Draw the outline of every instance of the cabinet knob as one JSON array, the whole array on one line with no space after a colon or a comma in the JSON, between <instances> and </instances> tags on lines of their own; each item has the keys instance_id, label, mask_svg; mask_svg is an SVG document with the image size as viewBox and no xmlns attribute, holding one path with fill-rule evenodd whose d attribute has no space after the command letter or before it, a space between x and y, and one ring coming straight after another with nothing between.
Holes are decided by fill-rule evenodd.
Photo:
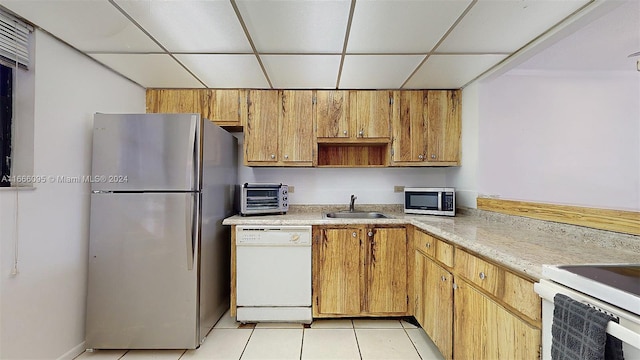
<instances>
[{"instance_id":1,"label":"cabinet knob","mask_svg":"<svg viewBox=\"0 0 640 360\"><path fill-rule=\"evenodd\" d=\"M432 247L431 246L431 243L427 242L426 244L425 242L425 247L428 248Z\"/></svg>"},{"instance_id":2,"label":"cabinet knob","mask_svg":"<svg viewBox=\"0 0 640 360\"><path fill-rule=\"evenodd\" d=\"M432 154L431 157L431 159L436 159L436 155L434 154Z\"/></svg>"},{"instance_id":3,"label":"cabinet knob","mask_svg":"<svg viewBox=\"0 0 640 360\"><path fill-rule=\"evenodd\" d=\"M487 277L486 276L484 272L480 272L479 274L479 278L482 280L483 280Z\"/></svg>"},{"instance_id":4,"label":"cabinet knob","mask_svg":"<svg viewBox=\"0 0 640 360\"><path fill-rule=\"evenodd\" d=\"M443 282L446 281L446 277L443 275L442 274L441 279Z\"/></svg>"},{"instance_id":5,"label":"cabinet knob","mask_svg":"<svg viewBox=\"0 0 640 360\"><path fill-rule=\"evenodd\" d=\"M285 159L288 159L289 157L288 153L287 155L286 153L284 156Z\"/></svg>"},{"instance_id":6,"label":"cabinet knob","mask_svg":"<svg viewBox=\"0 0 640 360\"><path fill-rule=\"evenodd\" d=\"M360 135L358 136L363 136L364 135L364 131L362 130L360 130L358 134Z\"/></svg>"},{"instance_id":7,"label":"cabinet knob","mask_svg":"<svg viewBox=\"0 0 640 360\"><path fill-rule=\"evenodd\" d=\"M271 154L270 158L271 156L271 159L275 159L275 154Z\"/></svg>"},{"instance_id":8,"label":"cabinet knob","mask_svg":"<svg viewBox=\"0 0 640 360\"><path fill-rule=\"evenodd\" d=\"M418 154L418 158L421 160L425 159L424 158L424 155L420 154L419 156Z\"/></svg>"},{"instance_id":9,"label":"cabinet knob","mask_svg":"<svg viewBox=\"0 0 640 360\"><path fill-rule=\"evenodd\" d=\"M356 238L357 237L357 233L355 232L353 232L352 235L352 237Z\"/></svg>"},{"instance_id":10,"label":"cabinet knob","mask_svg":"<svg viewBox=\"0 0 640 360\"><path fill-rule=\"evenodd\" d=\"M371 231L369 231L368 234L369 237L372 237L373 236L373 232Z\"/></svg>"},{"instance_id":11,"label":"cabinet knob","mask_svg":"<svg viewBox=\"0 0 640 360\"><path fill-rule=\"evenodd\" d=\"M348 131L347 133L347 130L344 130L343 133L345 135L347 135Z\"/></svg>"}]
</instances>

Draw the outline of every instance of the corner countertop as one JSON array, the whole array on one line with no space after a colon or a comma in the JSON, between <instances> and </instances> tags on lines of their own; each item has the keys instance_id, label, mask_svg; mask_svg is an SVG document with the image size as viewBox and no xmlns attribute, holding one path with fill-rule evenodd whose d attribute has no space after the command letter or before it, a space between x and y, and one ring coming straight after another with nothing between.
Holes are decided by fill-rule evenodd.
<instances>
[{"instance_id":1,"label":"corner countertop","mask_svg":"<svg viewBox=\"0 0 640 360\"><path fill-rule=\"evenodd\" d=\"M232 216L223 221L223 225L337 225L360 224L380 224L413 225L436 236L488 258L517 272L527 275L536 280L542 278L542 264L558 265L607 263L638 263L640 259L640 236L628 235L606 231L500 214L473 209L461 209L455 217L404 214L397 206L371 206L371 207L390 216L382 219L331 219L322 217L324 212L333 210L320 210L317 206L301 207L284 215L248 216Z\"/></svg>"}]
</instances>

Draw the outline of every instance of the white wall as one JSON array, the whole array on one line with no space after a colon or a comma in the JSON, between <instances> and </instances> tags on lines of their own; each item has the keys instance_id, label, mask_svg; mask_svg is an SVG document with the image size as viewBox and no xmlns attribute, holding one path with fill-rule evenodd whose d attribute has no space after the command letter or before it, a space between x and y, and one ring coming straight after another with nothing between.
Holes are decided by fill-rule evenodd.
<instances>
[{"instance_id":1,"label":"white wall","mask_svg":"<svg viewBox=\"0 0 640 360\"><path fill-rule=\"evenodd\" d=\"M272 168L250 167L243 166L242 134L234 134L239 139L240 155L238 173L239 183L252 182L275 182L295 186L295 192L289 196L290 204L348 204L351 194L357 195L356 208L358 204L404 204L403 193L394 193L394 186L446 186L448 168Z\"/></svg>"},{"instance_id":2,"label":"white wall","mask_svg":"<svg viewBox=\"0 0 640 360\"><path fill-rule=\"evenodd\" d=\"M473 83L462 90L462 112L461 116L462 120L461 149L461 166L449 169L447 175L447 184L456 189L456 200L457 206L472 208L476 208L477 188L478 154L478 136L479 114L479 94L481 86L477 83Z\"/></svg>"},{"instance_id":3,"label":"white wall","mask_svg":"<svg viewBox=\"0 0 640 360\"><path fill-rule=\"evenodd\" d=\"M496 195L504 198L605 208L640 210L640 74L607 72L523 72L513 71L482 86L479 135L479 155L478 192L485 195Z\"/></svg>"},{"instance_id":4,"label":"white wall","mask_svg":"<svg viewBox=\"0 0 640 360\"><path fill-rule=\"evenodd\" d=\"M84 329L88 244L89 184L46 183L38 185L33 191L0 191L1 230L0 235L1 255L0 278L2 325L0 339L0 359L52 359L64 356L71 358L81 351L84 338ZM56 175L78 176L90 173L92 114L96 112L145 112L145 90L117 75L44 33L36 30L35 43L35 67L34 170L34 175ZM18 241L18 273L14 278L10 275L13 263L14 245ZM14 226L17 215L18 227Z\"/></svg>"}]
</instances>

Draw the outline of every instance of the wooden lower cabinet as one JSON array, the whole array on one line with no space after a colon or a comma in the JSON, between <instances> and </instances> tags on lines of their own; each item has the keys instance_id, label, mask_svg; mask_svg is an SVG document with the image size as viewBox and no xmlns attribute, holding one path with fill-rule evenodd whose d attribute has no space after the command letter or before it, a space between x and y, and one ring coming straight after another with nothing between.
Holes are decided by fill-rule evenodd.
<instances>
[{"instance_id":1,"label":"wooden lower cabinet","mask_svg":"<svg viewBox=\"0 0 640 360\"><path fill-rule=\"evenodd\" d=\"M440 351L445 359L452 359L453 344L453 275L435 262L419 251L415 251L415 278L420 280L416 281L415 289L416 296L415 303L415 317L416 319Z\"/></svg>"},{"instance_id":2,"label":"wooden lower cabinet","mask_svg":"<svg viewBox=\"0 0 640 360\"><path fill-rule=\"evenodd\" d=\"M409 315L408 307L407 252L407 239L405 227L383 228L382 227L322 227L314 230L313 257L313 317L372 316Z\"/></svg>"},{"instance_id":3,"label":"wooden lower cabinet","mask_svg":"<svg viewBox=\"0 0 640 360\"><path fill-rule=\"evenodd\" d=\"M487 296L465 281L457 278L456 285L454 307L455 316L454 327L454 355L456 359L540 359L540 348L541 330L524 321Z\"/></svg>"}]
</instances>

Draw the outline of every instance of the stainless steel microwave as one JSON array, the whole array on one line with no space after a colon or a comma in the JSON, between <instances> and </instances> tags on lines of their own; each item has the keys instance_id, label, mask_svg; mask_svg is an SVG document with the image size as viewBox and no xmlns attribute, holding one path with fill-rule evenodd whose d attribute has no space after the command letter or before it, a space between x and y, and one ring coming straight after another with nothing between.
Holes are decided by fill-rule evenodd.
<instances>
[{"instance_id":1,"label":"stainless steel microwave","mask_svg":"<svg viewBox=\"0 0 640 360\"><path fill-rule=\"evenodd\" d=\"M404 199L404 213L415 214L436 215L455 216L455 208L456 204L455 199L455 188L427 188L407 187L404 190L405 201Z\"/></svg>"},{"instance_id":2,"label":"stainless steel microwave","mask_svg":"<svg viewBox=\"0 0 640 360\"><path fill-rule=\"evenodd\" d=\"M280 183L245 183L240 186L238 199L239 203L238 207L241 215L278 214L285 214L288 210L288 186Z\"/></svg>"}]
</instances>

